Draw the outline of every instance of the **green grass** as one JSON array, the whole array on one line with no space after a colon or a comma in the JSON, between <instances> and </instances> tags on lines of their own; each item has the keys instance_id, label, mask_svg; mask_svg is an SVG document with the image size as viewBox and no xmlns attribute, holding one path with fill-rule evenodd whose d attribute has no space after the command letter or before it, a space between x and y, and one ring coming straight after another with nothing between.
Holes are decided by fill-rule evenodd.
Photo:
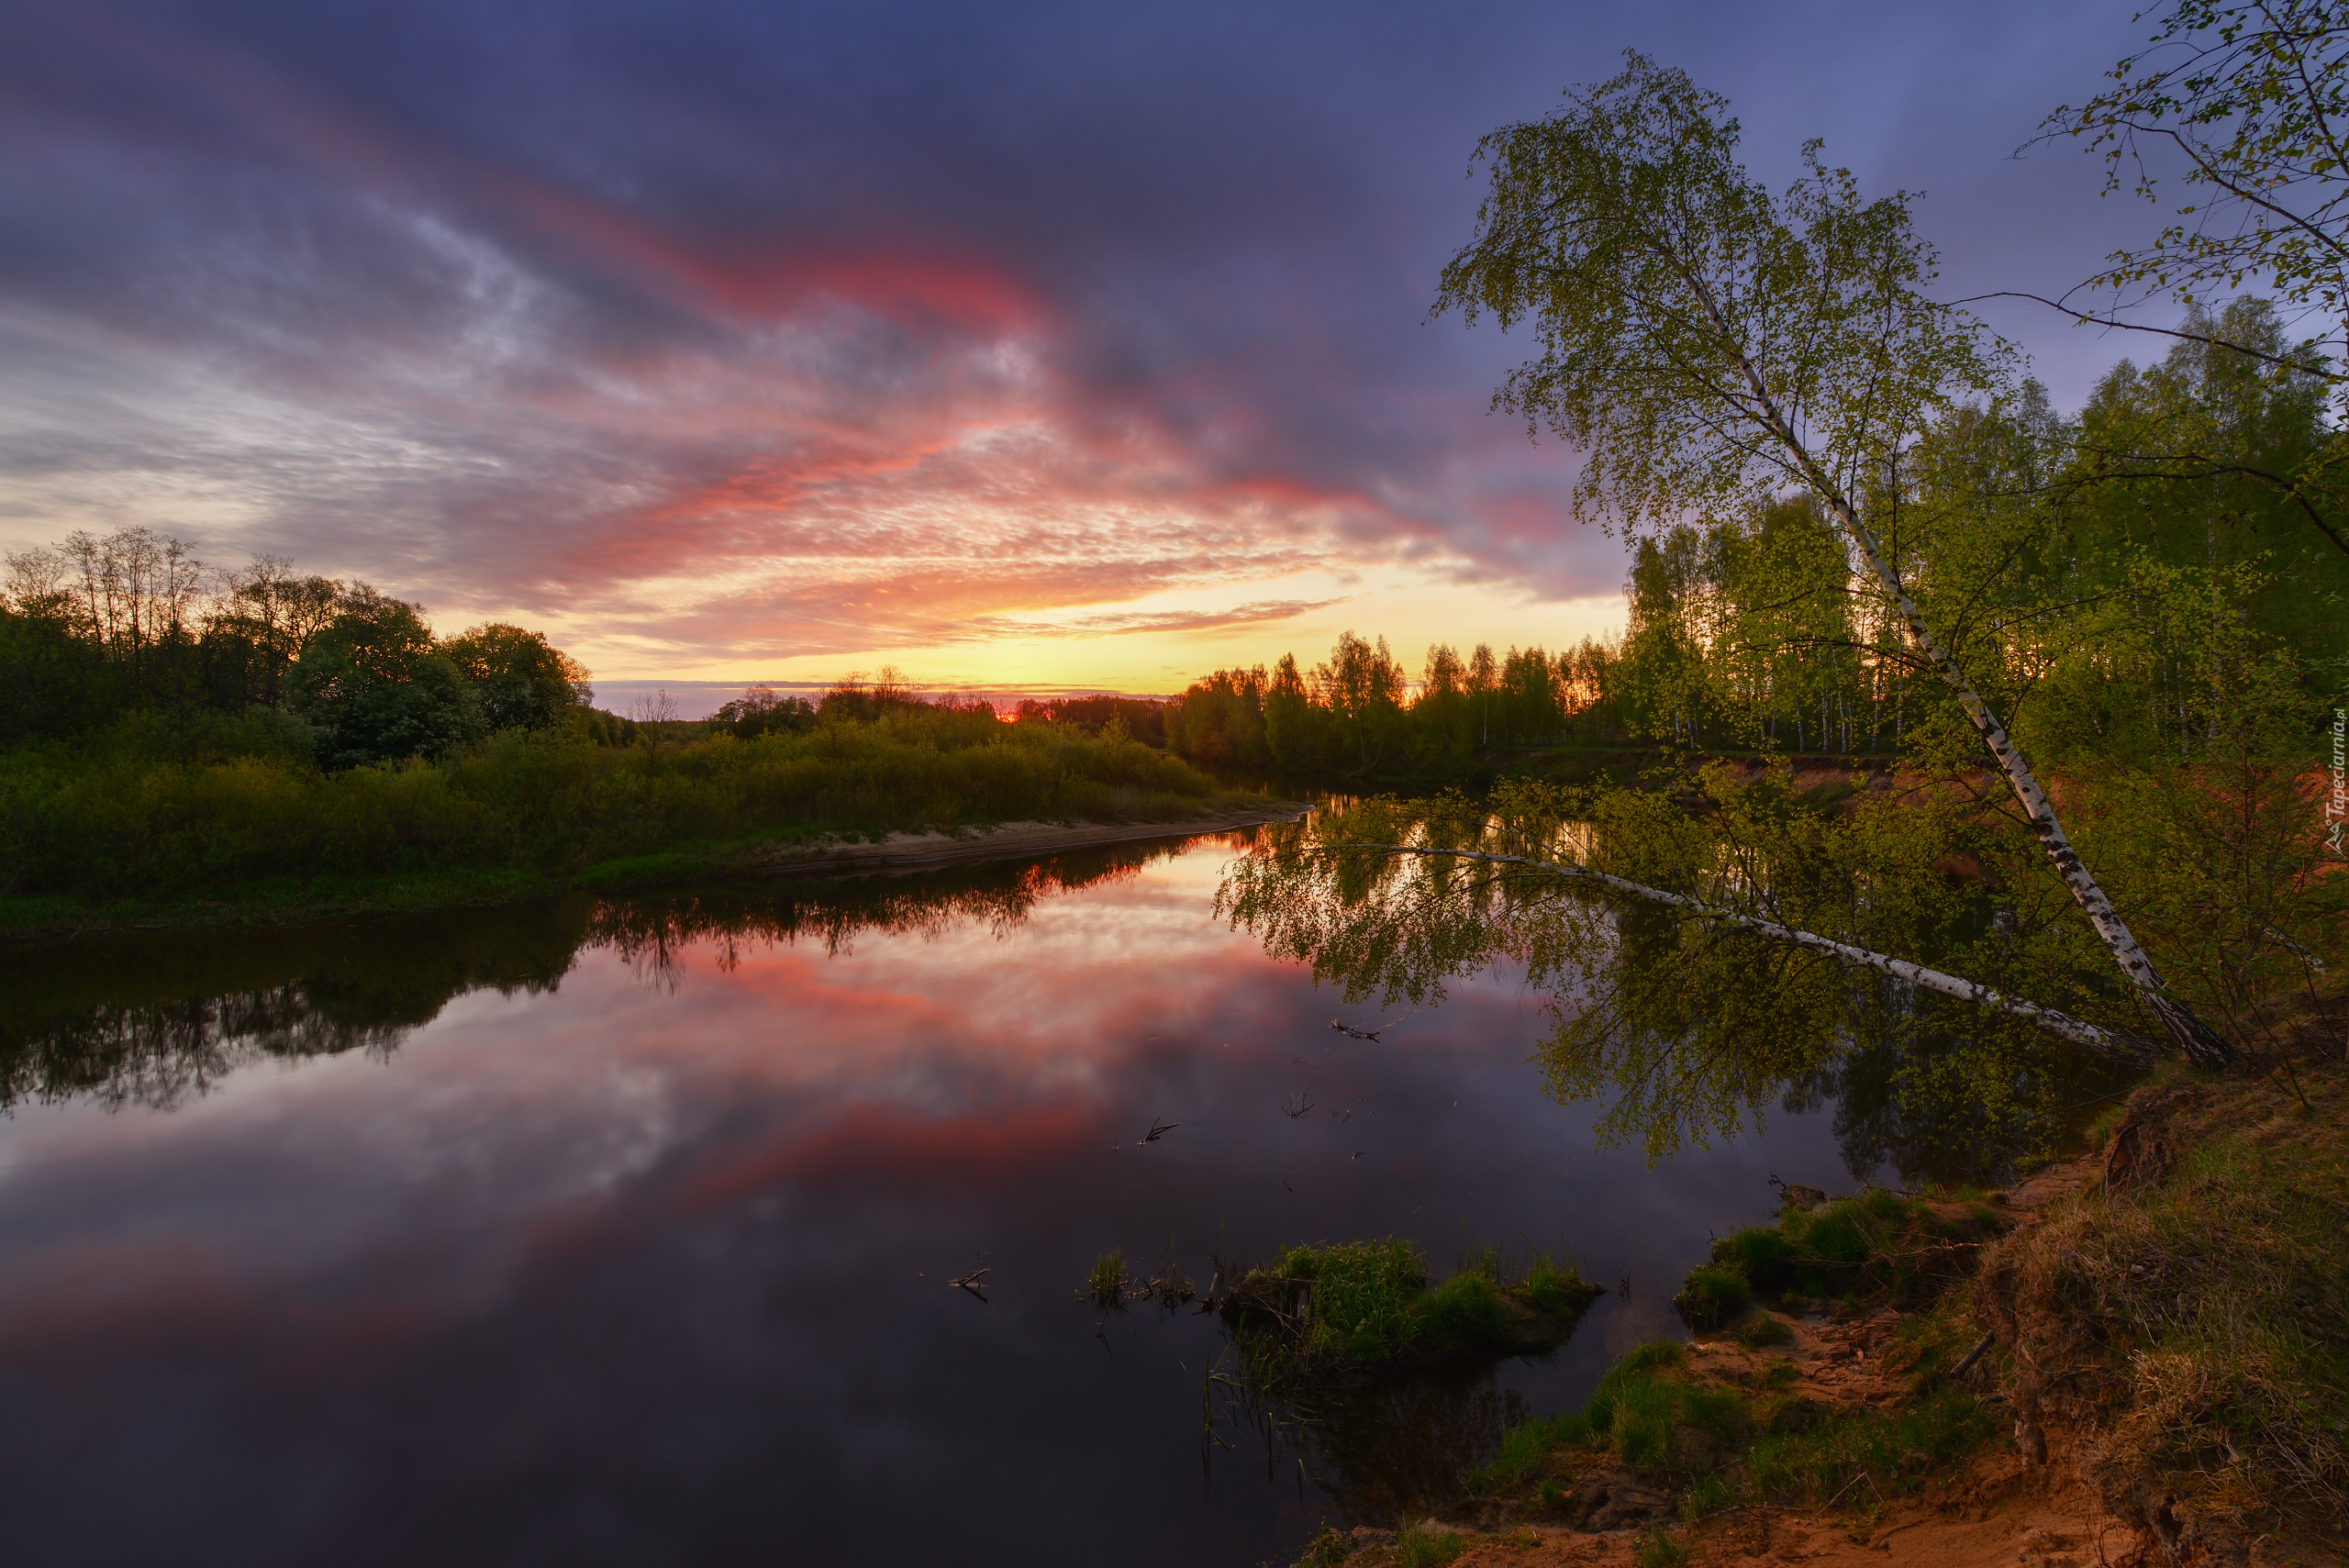
<instances>
[{"instance_id":1,"label":"green grass","mask_svg":"<svg viewBox=\"0 0 2349 1568\"><path fill-rule=\"evenodd\" d=\"M1126 1305L1126 1286L1128 1269L1121 1249L1114 1249L1097 1256L1085 1286L1080 1289L1078 1296L1097 1308L1123 1311Z\"/></svg>"},{"instance_id":2,"label":"green grass","mask_svg":"<svg viewBox=\"0 0 2349 1568\"><path fill-rule=\"evenodd\" d=\"M1677 1490L1683 1519L1690 1523L1737 1502L1828 1503L1863 1473L1875 1484L1873 1496L1893 1496L1992 1438L1999 1424L1989 1408L1961 1390L1928 1384L1928 1391L1898 1410L1827 1410L1792 1391L1799 1371L1787 1362L1773 1362L1760 1376L1718 1377L1700 1369L1678 1342L1660 1340L1639 1347L1610 1367L1581 1412L1520 1424L1506 1433L1495 1461L1469 1476L1471 1490L1493 1494L1533 1482L1544 1505L1558 1502L1564 1491L1543 1474L1560 1453L1598 1456L1664 1481Z\"/></svg>"},{"instance_id":3,"label":"green grass","mask_svg":"<svg viewBox=\"0 0 2349 1568\"><path fill-rule=\"evenodd\" d=\"M534 894L570 883L607 890L711 874L774 848L818 837L1026 819L1177 822L1216 810L1224 798L1205 773L1130 740L942 710L918 710L741 741L725 734L664 746L601 747L581 733L505 734L456 759L327 772L233 729L201 746L171 747L135 725L73 747L49 743L0 753L0 925L20 930L48 925L128 923L176 913L200 921L204 906L393 907L443 895L462 901Z\"/></svg>"},{"instance_id":4,"label":"green grass","mask_svg":"<svg viewBox=\"0 0 2349 1568\"><path fill-rule=\"evenodd\" d=\"M1933 1199L1873 1188L1806 1212L1791 1211L1773 1224L1742 1228L1713 1242L1710 1260L1689 1273L1674 1303L1692 1329L1701 1332L1725 1327L1744 1313L1754 1298L1878 1296L1896 1303L1909 1301L1964 1265L1972 1246L1998 1235L2006 1224L1971 1189Z\"/></svg>"},{"instance_id":5,"label":"green grass","mask_svg":"<svg viewBox=\"0 0 2349 1568\"><path fill-rule=\"evenodd\" d=\"M1791 1342L1793 1333L1781 1319L1764 1312L1740 1327L1735 1336L1738 1343L1749 1351Z\"/></svg>"},{"instance_id":6,"label":"green grass","mask_svg":"<svg viewBox=\"0 0 2349 1568\"><path fill-rule=\"evenodd\" d=\"M1780 1407L1772 1422L1758 1433L1745 1460L1747 1487L1757 1496L1821 1505L1865 1475L1887 1496L1913 1488L1917 1479L1968 1453L1996 1435L1999 1423L1990 1408L1962 1389L1943 1388L1897 1412L1844 1411L1816 1415L1791 1405Z\"/></svg>"},{"instance_id":7,"label":"green grass","mask_svg":"<svg viewBox=\"0 0 2349 1568\"><path fill-rule=\"evenodd\" d=\"M1226 1317L1262 1344L1276 1345L1290 1371L1310 1374L1375 1372L1396 1365L1540 1352L1562 1344L1599 1289L1582 1282L1571 1265L1538 1254L1514 1276L1489 1250L1447 1278L1432 1283L1425 1255L1408 1241L1388 1239L1370 1241L1294 1245L1266 1265L1242 1274L1221 1305Z\"/></svg>"},{"instance_id":8,"label":"green grass","mask_svg":"<svg viewBox=\"0 0 2349 1568\"><path fill-rule=\"evenodd\" d=\"M1396 1562L1402 1568L1431 1568L1454 1561L1465 1548L1464 1538L1457 1532L1440 1529L1428 1529L1423 1523L1410 1526L1399 1532L1396 1544Z\"/></svg>"}]
</instances>

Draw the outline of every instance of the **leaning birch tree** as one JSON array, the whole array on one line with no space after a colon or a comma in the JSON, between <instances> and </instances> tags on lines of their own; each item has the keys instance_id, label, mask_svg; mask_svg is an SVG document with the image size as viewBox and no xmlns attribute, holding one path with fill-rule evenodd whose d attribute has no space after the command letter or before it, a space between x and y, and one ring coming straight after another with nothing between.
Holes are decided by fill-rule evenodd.
<instances>
[{"instance_id":1,"label":"leaning birch tree","mask_svg":"<svg viewBox=\"0 0 2349 1568\"><path fill-rule=\"evenodd\" d=\"M1865 201L1849 172L1825 167L1815 141L1804 147L1805 175L1778 195L1749 175L1736 156L1741 133L1725 100L1634 51L1621 74L1598 86L1570 90L1561 110L1487 134L1475 150L1490 174L1473 237L1444 269L1434 311L1531 327L1540 350L1497 389L1494 405L1575 442L1585 458L1574 496L1578 517L1633 533L1799 492L1814 495L1904 628L1913 655L1944 683L1977 733L2044 852L2111 957L2171 1040L2197 1063L2222 1064L2232 1050L2172 993L2071 842L2043 788L1952 645L1928 622L1887 539L1902 459L1938 418L1965 399L1997 390L2009 355L1969 314L1927 297L1935 253L1912 229L1909 193Z\"/></svg>"}]
</instances>

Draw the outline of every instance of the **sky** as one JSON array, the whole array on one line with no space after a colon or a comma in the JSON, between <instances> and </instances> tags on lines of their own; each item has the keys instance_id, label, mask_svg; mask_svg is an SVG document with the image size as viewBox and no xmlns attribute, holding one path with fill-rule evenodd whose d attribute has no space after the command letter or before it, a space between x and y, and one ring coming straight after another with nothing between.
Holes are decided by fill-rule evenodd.
<instances>
[{"instance_id":1,"label":"sky","mask_svg":"<svg viewBox=\"0 0 2349 1568\"><path fill-rule=\"evenodd\" d=\"M492 618L541 628L594 669L607 697L667 683L702 708L744 681L820 682L891 663L931 688L1172 692L1218 666L1322 658L1341 628L1386 637L1415 670L1430 642L1561 645L1620 626L1621 545L1569 516L1575 453L1487 407L1524 340L1428 314L1439 269L1472 231L1474 142L1645 50L1732 100L1753 172L1783 185L1812 136L1872 194L1920 190L1920 228L1943 251L1944 295L2064 290L2160 226L2160 208L2101 192L2101 166L2071 144L2015 151L2151 29L2123 4L1062 5L482 0L195 4L15 0L0 17L0 546L140 524L188 539L221 568L264 551L420 603L444 634ZM2067 408L2121 355L2148 350L2011 302L1985 309Z\"/></svg>"}]
</instances>

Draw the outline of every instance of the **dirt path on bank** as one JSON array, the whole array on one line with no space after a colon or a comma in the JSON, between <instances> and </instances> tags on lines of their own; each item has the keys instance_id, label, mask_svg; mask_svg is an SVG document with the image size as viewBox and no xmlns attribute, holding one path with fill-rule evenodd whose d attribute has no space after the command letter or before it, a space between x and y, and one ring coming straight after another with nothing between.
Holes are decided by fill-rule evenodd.
<instances>
[{"instance_id":1,"label":"dirt path on bank","mask_svg":"<svg viewBox=\"0 0 2349 1568\"><path fill-rule=\"evenodd\" d=\"M891 832L878 841L845 840L763 850L742 862L743 868L781 874L834 874L879 871L910 872L957 863L1026 857L1139 840L1176 839L1295 820L1310 811L1305 803L1275 802L1258 809L1179 822L1127 824L1014 822L963 828Z\"/></svg>"}]
</instances>

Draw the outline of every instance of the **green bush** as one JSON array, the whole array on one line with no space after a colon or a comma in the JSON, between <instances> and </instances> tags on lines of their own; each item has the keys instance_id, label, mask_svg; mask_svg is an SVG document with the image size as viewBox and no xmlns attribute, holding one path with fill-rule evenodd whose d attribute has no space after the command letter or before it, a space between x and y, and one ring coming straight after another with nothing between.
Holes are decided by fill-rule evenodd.
<instances>
[{"instance_id":1,"label":"green bush","mask_svg":"<svg viewBox=\"0 0 2349 1568\"><path fill-rule=\"evenodd\" d=\"M1713 1242L1709 1262L1691 1273L1675 1302L1693 1329L1705 1331L1731 1321L1752 1296L1822 1296L1846 1294L1857 1284L1902 1295L1914 1282L1900 1255L1919 1251L1920 1242L1993 1236L2004 1224L1989 1208L1976 1202L1962 1221L1945 1218L1929 1202L1882 1189L1874 1189L1804 1212L1789 1212L1774 1225L1743 1228Z\"/></svg>"},{"instance_id":2,"label":"green bush","mask_svg":"<svg viewBox=\"0 0 2349 1568\"><path fill-rule=\"evenodd\" d=\"M1746 1275L1738 1267L1724 1263L1702 1265L1687 1275L1683 1288L1672 1300L1691 1329L1701 1332L1720 1327L1744 1310L1752 1297Z\"/></svg>"}]
</instances>

